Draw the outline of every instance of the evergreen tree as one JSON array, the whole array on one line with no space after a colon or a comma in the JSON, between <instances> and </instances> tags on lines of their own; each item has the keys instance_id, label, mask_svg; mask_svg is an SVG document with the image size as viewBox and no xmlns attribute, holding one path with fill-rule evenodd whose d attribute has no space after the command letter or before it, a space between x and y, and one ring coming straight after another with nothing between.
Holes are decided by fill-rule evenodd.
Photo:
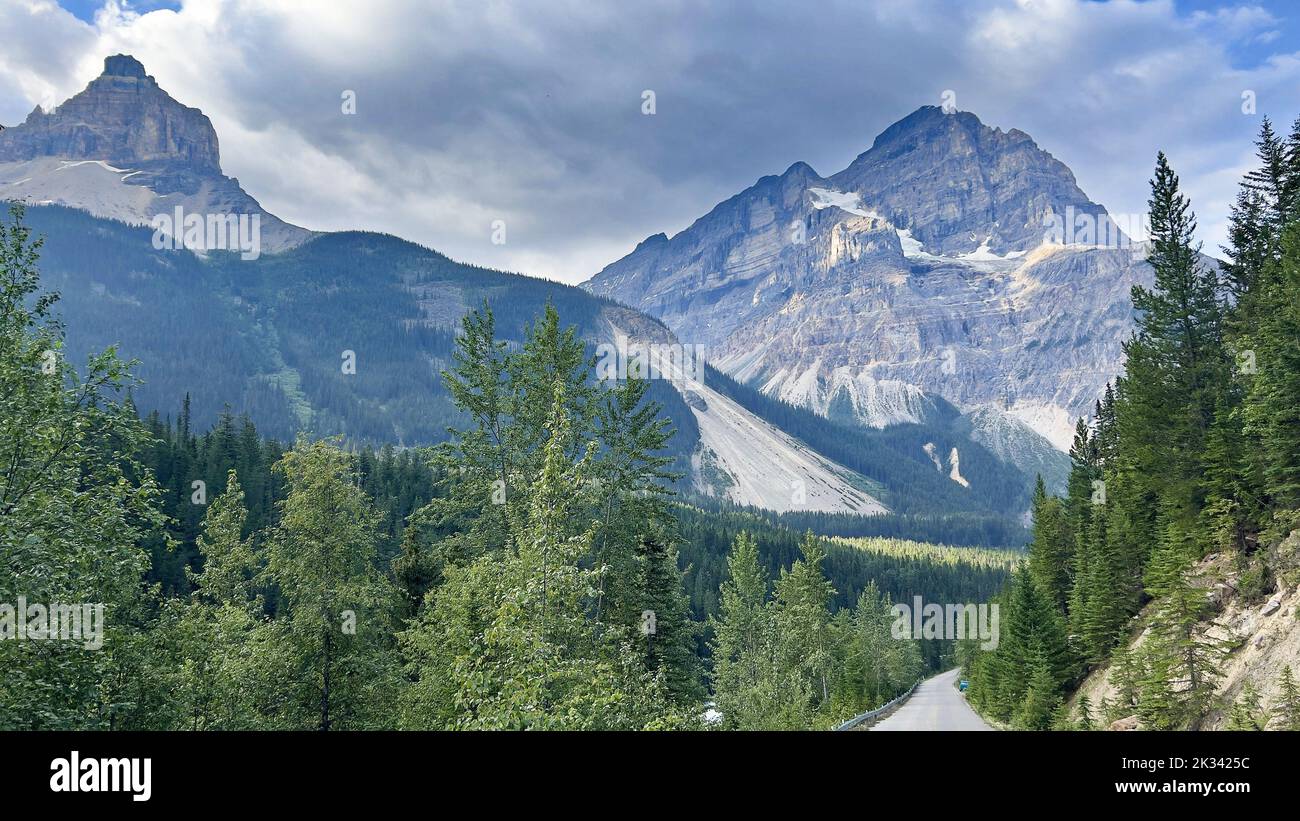
<instances>
[{"instance_id":1,"label":"evergreen tree","mask_svg":"<svg viewBox=\"0 0 1300 821\"><path fill-rule=\"evenodd\" d=\"M1226 729L1238 731L1264 731L1268 722L1268 714L1262 707L1260 694L1251 682L1247 681L1243 686L1230 711Z\"/></svg>"},{"instance_id":2,"label":"evergreen tree","mask_svg":"<svg viewBox=\"0 0 1300 821\"><path fill-rule=\"evenodd\" d=\"M573 515L593 477L593 446L588 445L576 461L565 380L556 376L539 467L532 481L517 486L528 505L511 510L513 537L506 549L485 553L466 564L449 564L444 570L444 582L428 594L432 599L401 638L413 684L402 697L402 725L409 728L624 729L682 726L685 717L671 709L663 669L649 670L630 630L611 624L602 629L591 616L599 569L589 566L593 526Z\"/></svg>"},{"instance_id":3,"label":"evergreen tree","mask_svg":"<svg viewBox=\"0 0 1300 821\"><path fill-rule=\"evenodd\" d=\"M203 534L198 537L198 546L203 559L202 573L191 573L191 579L196 589L196 596L213 603L241 603L252 599L251 586L252 580L257 570L257 560L250 540L243 536L248 515L245 503L245 495L235 470L230 469L225 488L205 511Z\"/></svg>"},{"instance_id":4,"label":"evergreen tree","mask_svg":"<svg viewBox=\"0 0 1300 821\"><path fill-rule=\"evenodd\" d=\"M721 588L719 615L712 623L713 688L717 706L725 726L735 729L798 727L804 717L799 710L809 697L806 681L796 679L794 692L780 693L775 656L777 633L773 610L768 601L769 577L760 562L756 543L746 531L737 536L728 558L728 576ZM793 710L787 706L791 701L797 705Z\"/></svg>"},{"instance_id":5,"label":"evergreen tree","mask_svg":"<svg viewBox=\"0 0 1300 821\"><path fill-rule=\"evenodd\" d=\"M639 551L642 630L641 637L645 645L644 662L650 672L662 672L667 693L678 705L693 706L702 702L704 695L701 677L701 667L696 651L697 624L690 620L689 602L682 590L682 577L677 565L676 553L656 537L645 537Z\"/></svg>"},{"instance_id":6,"label":"evergreen tree","mask_svg":"<svg viewBox=\"0 0 1300 821\"><path fill-rule=\"evenodd\" d=\"M865 587L852 611L840 610L835 616L841 620L837 633L842 644L843 674L842 687L845 691L839 701L847 706L846 714L851 716L880 706L904 692L921 677L924 666L917 640L895 636L893 630L895 615L891 599L872 582Z\"/></svg>"},{"instance_id":7,"label":"evergreen tree","mask_svg":"<svg viewBox=\"0 0 1300 821\"><path fill-rule=\"evenodd\" d=\"M1193 723L1206 711L1220 675L1218 662L1223 650L1216 641L1201 633L1199 627L1205 604L1204 592L1190 582L1190 545L1175 542L1176 526L1170 525L1170 531L1157 547L1147 571L1148 591L1158 600L1152 619L1152 641L1148 641L1148 661L1151 671L1165 679L1158 696L1165 714L1161 722ZM1147 700L1144 691L1141 701Z\"/></svg>"},{"instance_id":8,"label":"evergreen tree","mask_svg":"<svg viewBox=\"0 0 1300 821\"><path fill-rule=\"evenodd\" d=\"M1108 696L1103 695L1097 706L1097 714L1101 722L1103 730L1105 727L1105 723L1116 719L1116 706L1110 701Z\"/></svg>"},{"instance_id":9,"label":"evergreen tree","mask_svg":"<svg viewBox=\"0 0 1300 821\"><path fill-rule=\"evenodd\" d=\"M1250 332L1241 344L1253 353L1257 365L1243 407L1244 424L1259 484L1273 505L1285 509L1300 508L1300 343L1300 307L1294 295L1300 290L1300 226L1293 225L1285 234L1283 260L1274 269L1276 273L1263 286L1258 300L1260 307Z\"/></svg>"},{"instance_id":10,"label":"evergreen tree","mask_svg":"<svg viewBox=\"0 0 1300 821\"><path fill-rule=\"evenodd\" d=\"M1147 493L1159 495L1165 520L1193 533L1205 493L1202 482L1204 443L1214 417L1216 400L1227 374L1217 279L1213 270L1198 263L1199 246L1194 244L1195 218L1163 153L1159 154L1149 203L1152 247L1148 260L1154 271L1155 289L1134 286L1131 298L1139 316L1133 338L1125 344L1126 366L1125 388L1118 412L1120 438L1132 469L1125 477Z\"/></svg>"},{"instance_id":11,"label":"evergreen tree","mask_svg":"<svg viewBox=\"0 0 1300 821\"><path fill-rule=\"evenodd\" d=\"M171 608L173 618L163 623L175 636L176 657L171 678L177 714L177 727L192 730L243 730L287 727L278 713L282 694L293 689L296 670L280 631L263 614L263 602L253 586L260 562L250 539L242 537L247 515L244 492L233 469L225 490L207 509L198 543L202 559L202 571L190 575L195 588L191 601Z\"/></svg>"},{"instance_id":12,"label":"evergreen tree","mask_svg":"<svg viewBox=\"0 0 1300 821\"><path fill-rule=\"evenodd\" d=\"M1280 239L1282 230L1289 221L1293 211L1294 184L1288 146L1284 140L1276 134L1269 118L1264 116L1256 143L1257 155L1261 165L1246 174L1242 187L1258 196L1262 209L1262 224L1267 236L1275 243Z\"/></svg>"},{"instance_id":13,"label":"evergreen tree","mask_svg":"<svg viewBox=\"0 0 1300 821\"><path fill-rule=\"evenodd\" d=\"M1071 588L1071 565L1074 559L1071 535L1066 514L1060 499L1047 494L1041 474L1036 480L1031 510L1033 519L1033 538L1029 547L1028 567L1035 579L1064 615Z\"/></svg>"},{"instance_id":14,"label":"evergreen tree","mask_svg":"<svg viewBox=\"0 0 1300 821\"><path fill-rule=\"evenodd\" d=\"M1077 729L1087 731L1095 729L1095 725L1092 716L1093 706L1091 700L1087 694L1082 694L1078 701L1079 719L1077 725ZM1105 714L1103 710L1102 715Z\"/></svg>"},{"instance_id":15,"label":"evergreen tree","mask_svg":"<svg viewBox=\"0 0 1300 821\"><path fill-rule=\"evenodd\" d=\"M518 444L510 434L510 420L514 411L514 397L506 385L509 366L506 343L495 338L495 318L486 303L482 311L471 312L462 318L462 327L453 352L453 367L441 375L455 403L472 420L473 428L461 432L439 464L443 474L458 492L445 501L433 500L430 511L423 513L440 524L458 522L471 525L464 537L455 541L456 555L469 559L487 550L502 548L510 533L507 504L514 502L512 488L518 469Z\"/></svg>"},{"instance_id":16,"label":"evergreen tree","mask_svg":"<svg viewBox=\"0 0 1300 821\"><path fill-rule=\"evenodd\" d=\"M1117 714L1124 713L1114 717L1121 718L1131 713L1133 708L1137 706L1140 693L1140 680L1141 674L1140 661L1127 646L1121 646L1113 655L1110 676L1110 682L1117 692L1117 698L1113 707ZM1112 715L1109 711L1104 715Z\"/></svg>"},{"instance_id":17,"label":"evergreen tree","mask_svg":"<svg viewBox=\"0 0 1300 821\"><path fill-rule=\"evenodd\" d=\"M1058 699L1065 685L1074 679L1075 671L1060 616L1027 569L1022 567L1014 575L1009 587L1005 602L1001 602L1000 639L997 648L981 659L982 672L976 690L976 701L998 720L1044 729L1049 726L1059 705ZM1038 685L1030 692L1031 683Z\"/></svg>"},{"instance_id":18,"label":"evergreen tree","mask_svg":"<svg viewBox=\"0 0 1300 821\"><path fill-rule=\"evenodd\" d=\"M1155 730L1171 730L1180 728L1188 720L1187 703L1176 691L1177 676L1177 649L1164 634L1152 633L1136 653L1134 660L1138 693L1136 712L1143 728Z\"/></svg>"},{"instance_id":19,"label":"evergreen tree","mask_svg":"<svg viewBox=\"0 0 1300 821\"><path fill-rule=\"evenodd\" d=\"M672 433L658 403L646 400L648 380L631 378L604 391L597 403L597 411L591 434L601 445L594 463L593 504L599 524L593 538L593 558L601 570L596 607L596 620L638 628L645 605L646 544L653 542L658 571L663 573L658 596L676 595L667 589L681 590L681 575L675 564L670 568L662 559L673 551L667 535L672 521L666 504L667 482L675 476L666 470L672 459L662 454ZM669 677L680 683L696 677L696 669L689 665L672 671Z\"/></svg>"},{"instance_id":20,"label":"evergreen tree","mask_svg":"<svg viewBox=\"0 0 1300 821\"><path fill-rule=\"evenodd\" d=\"M825 553L818 539L809 531L800 546L803 557L777 580L774 591L779 651L782 664L789 669L797 669L808 678L810 688L814 693L815 708L828 702L833 640L831 633L829 607L835 594L834 588L825 577L822 569Z\"/></svg>"},{"instance_id":21,"label":"evergreen tree","mask_svg":"<svg viewBox=\"0 0 1300 821\"><path fill-rule=\"evenodd\" d=\"M1293 675L1290 665L1285 665L1280 678L1278 700L1273 709L1273 714L1276 720L1278 729L1294 731L1300 730L1300 689Z\"/></svg>"},{"instance_id":22,"label":"evergreen tree","mask_svg":"<svg viewBox=\"0 0 1300 821\"><path fill-rule=\"evenodd\" d=\"M1049 662L1039 651L1031 662L1029 679L1024 697L1013 717L1013 724L1016 728L1026 730L1046 730L1051 728L1056 716L1062 705L1059 686L1056 681Z\"/></svg>"}]
</instances>

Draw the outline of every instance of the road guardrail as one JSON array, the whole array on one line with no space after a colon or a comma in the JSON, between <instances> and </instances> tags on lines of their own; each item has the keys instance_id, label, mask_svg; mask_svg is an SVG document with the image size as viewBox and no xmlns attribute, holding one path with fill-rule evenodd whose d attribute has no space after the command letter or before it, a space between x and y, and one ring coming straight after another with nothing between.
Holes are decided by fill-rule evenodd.
<instances>
[{"instance_id":1,"label":"road guardrail","mask_svg":"<svg viewBox=\"0 0 1300 821\"><path fill-rule=\"evenodd\" d=\"M921 682L919 680L904 693L881 707L856 716L835 727L832 731L843 731L850 730L864 722L880 716L900 705L910 697Z\"/></svg>"}]
</instances>

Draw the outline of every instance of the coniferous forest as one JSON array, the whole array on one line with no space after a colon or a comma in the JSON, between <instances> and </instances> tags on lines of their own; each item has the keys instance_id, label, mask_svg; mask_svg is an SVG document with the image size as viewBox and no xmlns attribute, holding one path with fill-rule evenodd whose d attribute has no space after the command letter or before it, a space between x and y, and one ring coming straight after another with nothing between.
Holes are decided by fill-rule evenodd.
<instances>
[{"instance_id":1,"label":"coniferous forest","mask_svg":"<svg viewBox=\"0 0 1300 821\"><path fill-rule=\"evenodd\" d=\"M1216 694L1224 668L1244 640L1207 628L1224 590L1257 607L1300 579L1300 556L1291 533L1300 525L1300 122L1284 137L1265 118L1256 144L1258 165L1245 176L1232 212L1226 264L1202 256L1194 211L1165 155L1159 155L1150 185L1151 239L1148 258L1155 272L1154 286L1132 289L1139 324L1125 345L1126 366L1087 420L1078 421L1067 493L1062 498L1047 493L1040 480L1033 502L1033 531L1027 558L1002 593L1004 639L995 651L969 653L970 702L995 721L1022 729L1094 729L1131 716L1147 729L1198 729L1212 711L1229 713L1228 729L1274 728L1296 729L1297 692L1289 665L1280 671L1277 703L1263 706L1249 681L1234 698ZM1096 671L1106 672L1114 696L1069 698L1075 688Z\"/></svg>"},{"instance_id":2,"label":"coniferous forest","mask_svg":"<svg viewBox=\"0 0 1300 821\"><path fill-rule=\"evenodd\" d=\"M827 540L752 513L702 510L672 498L671 421L648 395L648 380L596 381L586 345L548 304L517 346L499 339L490 305L466 315L441 379L465 423L437 447L377 450L337 438L277 442L226 409L207 430L195 430L190 397L181 397L173 414L139 413L133 401L135 364L108 348L78 368L65 355L57 295L41 289L40 246L16 205L0 232L3 406L0 415L0 539L4 546L0 600L105 603L104 647L89 653L75 641L1 642L0 725L6 729L585 729L823 729L894 698L927 673L952 663L950 642L892 638L891 602L920 592L939 600L985 599L1000 586L1014 560L1007 554Z\"/></svg>"}]
</instances>

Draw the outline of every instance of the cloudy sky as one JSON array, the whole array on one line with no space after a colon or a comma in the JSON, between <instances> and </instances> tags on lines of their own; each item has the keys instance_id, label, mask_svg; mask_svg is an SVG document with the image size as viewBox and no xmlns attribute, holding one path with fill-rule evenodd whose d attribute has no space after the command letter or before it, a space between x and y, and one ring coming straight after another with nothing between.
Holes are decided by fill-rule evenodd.
<instances>
[{"instance_id":1,"label":"cloudy sky","mask_svg":"<svg viewBox=\"0 0 1300 821\"><path fill-rule=\"evenodd\" d=\"M1168 153L1200 215L1206 250L1216 250L1262 114L1288 125L1300 112L1300 15L1290 0L1263 2L1024 0L764 0L745 2L597 0L368 0L356 3L308 0L0 0L0 123L16 124L37 104L52 108L100 73L106 54L135 54L173 97L207 112L220 134L224 169L278 216L313 229L373 228L411 238L462 260L572 282L584 280L649 234L678 232L721 200L801 159L826 176L843 168L889 124L952 90L957 104L992 125L1021 128L1073 169L1083 190L1117 214L1144 212L1147 180L1158 148ZM506 224L506 244L491 243L493 221ZM342 94L356 92L356 115L342 113ZM655 114L642 114L644 91L655 93ZM1243 94L1255 99L1256 113L1243 112Z\"/></svg>"}]
</instances>

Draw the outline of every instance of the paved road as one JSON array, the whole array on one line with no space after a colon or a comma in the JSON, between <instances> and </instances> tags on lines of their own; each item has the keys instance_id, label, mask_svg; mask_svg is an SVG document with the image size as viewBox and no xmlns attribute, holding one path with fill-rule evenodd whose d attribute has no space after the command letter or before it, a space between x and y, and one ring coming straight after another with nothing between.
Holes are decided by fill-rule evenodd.
<instances>
[{"instance_id":1,"label":"paved road","mask_svg":"<svg viewBox=\"0 0 1300 821\"><path fill-rule=\"evenodd\" d=\"M977 715L954 685L960 673L960 669L954 669L922 682L903 706L871 728L872 731L925 731L944 730L967 731L986 731L992 729Z\"/></svg>"}]
</instances>

